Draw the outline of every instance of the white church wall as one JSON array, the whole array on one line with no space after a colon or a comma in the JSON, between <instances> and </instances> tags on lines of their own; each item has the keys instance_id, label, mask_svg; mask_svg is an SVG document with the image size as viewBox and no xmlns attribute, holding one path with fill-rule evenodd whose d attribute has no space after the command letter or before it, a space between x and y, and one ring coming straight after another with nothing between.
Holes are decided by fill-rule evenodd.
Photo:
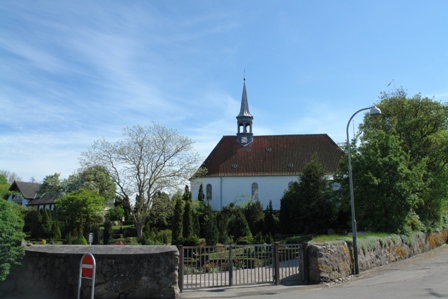
<instances>
[{"instance_id":1,"label":"white church wall","mask_svg":"<svg viewBox=\"0 0 448 299\"><path fill-rule=\"evenodd\" d=\"M209 183L212 187L212 198L209 202L214 210L219 210L223 207L231 203L234 203L240 205L248 201L252 196L252 183L258 183L258 198L265 210L271 200L275 211L280 209L280 200L291 182L299 180L297 176L255 176L253 177L220 177L200 178L191 182L191 190L193 199L197 199L200 184L202 183L205 196L207 191L207 186Z\"/></svg>"}]
</instances>

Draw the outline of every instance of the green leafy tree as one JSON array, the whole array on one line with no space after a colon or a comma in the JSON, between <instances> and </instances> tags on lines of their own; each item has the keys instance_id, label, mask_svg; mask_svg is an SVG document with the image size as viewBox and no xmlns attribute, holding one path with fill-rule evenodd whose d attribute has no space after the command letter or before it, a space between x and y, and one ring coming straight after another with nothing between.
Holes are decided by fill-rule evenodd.
<instances>
[{"instance_id":1,"label":"green leafy tree","mask_svg":"<svg viewBox=\"0 0 448 299\"><path fill-rule=\"evenodd\" d=\"M66 191L66 185L63 180L60 179L60 173L56 173L52 175L47 175L44 179L42 184L37 192L40 195L49 194L53 194L59 196L64 195Z\"/></svg>"},{"instance_id":2,"label":"green leafy tree","mask_svg":"<svg viewBox=\"0 0 448 299\"><path fill-rule=\"evenodd\" d=\"M151 227L155 228L160 231L161 230L166 230L172 228L172 224L174 212L175 202L170 198L168 194L161 192L156 194L153 200L153 205L149 213L150 215L148 223Z\"/></svg>"},{"instance_id":3,"label":"green leafy tree","mask_svg":"<svg viewBox=\"0 0 448 299\"><path fill-rule=\"evenodd\" d=\"M116 207L120 207L123 209L124 213L125 220L129 220L131 216L132 207L128 201L124 200L118 196L118 197L115 198L114 206Z\"/></svg>"},{"instance_id":4,"label":"green leafy tree","mask_svg":"<svg viewBox=\"0 0 448 299\"><path fill-rule=\"evenodd\" d=\"M124 209L120 206L115 206L111 208L110 208L106 214L106 217L111 221L121 221L125 214Z\"/></svg>"},{"instance_id":5,"label":"green leafy tree","mask_svg":"<svg viewBox=\"0 0 448 299\"><path fill-rule=\"evenodd\" d=\"M0 174L0 199L4 199L8 192L10 185L7 180L6 176L2 174Z\"/></svg>"},{"instance_id":6,"label":"green leafy tree","mask_svg":"<svg viewBox=\"0 0 448 299\"><path fill-rule=\"evenodd\" d=\"M78 171L78 173L70 176L65 182L67 192L76 191L82 188L83 189L96 191L99 195L103 197L106 202L112 202L115 198L116 190L116 186L110 175L108 174L107 169L99 165L94 165Z\"/></svg>"},{"instance_id":7,"label":"green leafy tree","mask_svg":"<svg viewBox=\"0 0 448 299\"><path fill-rule=\"evenodd\" d=\"M104 210L104 201L103 197L99 196L97 192L90 190L81 189L79 190L68 194L56 200L55 202L58 218L65 223L65 226L72 235L77 237L86 236L93 226L94 225L102 222L102 218L101 215Z\"/></svg>"},{"instance_id":8,"label":"green leafy tree","mask_svg":"<svg viewBox=\"0 0 448 299\"><path fill-rule=\"evenodd\" d=\"M137 230L138 240L142 239L143 229L148 220L154 197L159 190L176 190L179 185L196 173L197 167L201 161L200 156L192 151L192 142L189 138L181 136L175 130L169 129L155 123L150 126L136 126L124 128L123 139L112 143L105 140L96 141L88 151L82 154L81 162L84 167L99 165L105 168L116 185L118 196L124 200L130 206L134 200L133 208L131 215Z\"/></svg>"},{"instance_id":9,"label":"green leafy tree","mask_svg":"<svg viewBox=\"0 0 448 299\"><path fill-rule=\"evenodd\" d=\"M0 174L0 185L7 184L8 184L8 182L6 176L2 174Z\"/></svg>"},{"instance_id":10,"label":"green leafy tree","mask_svg":"<svg viewBox=\"0 0 448 299\"><path fill-rule=\"evenodd\" d=\"M382 110L382 117L366 118L361 126L361 142L367 146L359 149L360 155L364 155L364 151L369 151L380 162L388 152L383 150L374 153L368 145L376 138L383 139L376 142L378 147L380 142L389 143L396 158L401 157L400 163L395 163L394 167L401 168L395 171L397 172L404 168L407 175L416 178L415 184L406 184L407 176L402 177L402 181L396 184L408 185L407 199L409 203L404 206L409 215L398 215L396 216L408 218L415 213L428 228L441 228L443 216L446 215L446 206L448 195L448 184L446 184L448 177L448 105L437 102L418 94L409 98L403 88L390 93L383 93L377 106ZM387 187L388 182L384 179L377 182L378 188ZM388 139L380 134L365 134L373 131L381 131L387 136L395 136ZM358 192L355 198L365 195ZM360 169L360 171L371 171L366 169Z\"/></svg>"},{"instance_id":11,"label":"green leafy tree","mask_svg":"<svg viewBox=\"0 0 448 299\"><path fill-rule=\"evenodd\" d=\"M356 197L357 217L359 224L364 226L368 229L376 231L388 231L400 233L404 233L408 232L407 223L412 212L421 201L419 190L423 187L423 179L425 164L421 164L420 167L410 167L409 155L402 150L395 135L387 135L382 131L377 132L369 132L365 134L374 134L378 135L374 137L367 136L370 141L361 145L360 149L361 155L357 156L354 170L358 174L354 180L354 184L356 187Z\"/></svg>"},{"instance_id":12,"label":"green leafy tree","mask_svg":"<svg viewBox=\"0 0 448 299\"><path fill-rule=\"evenodd\" d=\"M24 247L21 246L21 242L25 235L22 231L24 223L21 214L21 208L17 204L5 201L6 200L0 200L0 271L0 281L4 281L10 272L10 268L14 265L18 265L24 254Z\"/></svg>"}]
</instances>

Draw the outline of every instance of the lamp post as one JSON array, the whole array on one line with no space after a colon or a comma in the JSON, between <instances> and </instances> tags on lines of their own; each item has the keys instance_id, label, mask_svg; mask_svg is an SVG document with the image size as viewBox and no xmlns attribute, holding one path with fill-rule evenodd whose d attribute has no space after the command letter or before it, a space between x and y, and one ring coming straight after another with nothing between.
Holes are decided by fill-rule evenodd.
<instances>
[{"instance_id":1,"label":"lamp post","mask_svg":"<svg viewBox=\"0 0 448 299\"><path fill-rule=\"evenodd\" d=\"M349 131L349 127L350 123L355 115L360 112L366 110L370 109L369 116L381 115L381 110L375 106L372 106L367 108L363 108L357 111L352 115L347 124L346 131L347 139L348 161L349 182L350 194L351 207L352 221L353 248L354 253L354 274L359 274L358 252L357 243L357 231L355 214L354 197L354 193L351 162L350 146Z\"/></svg>"}]
</instances>

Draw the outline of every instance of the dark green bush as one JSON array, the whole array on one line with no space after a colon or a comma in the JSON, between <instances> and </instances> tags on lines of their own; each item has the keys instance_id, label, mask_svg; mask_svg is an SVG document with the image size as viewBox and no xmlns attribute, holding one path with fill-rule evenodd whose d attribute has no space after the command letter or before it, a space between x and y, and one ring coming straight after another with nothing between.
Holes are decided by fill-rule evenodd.
<instances>
[{"instance_id":1,"label":"dark green bush","mask_svg":"<svg viewBox=\"0 0 448 299\"><path fill-rule=\"evenodd\" d=\"M185 246L198 246L200 243L200 239L196 236L191 236L187 238L182 238L181 241L180 245L181 244Z\"/></svg>"},{"instance_id":2,"label":"dark green bush","mask_svg":"<svg viewBox=\"0 0 448 299\"><path fill-rule=\"evenodd\" d=\"M236 244L241 245L245 245L252 244L252 238L248 236L243 236L245 237L241 237L237 239Z\"/></svg>"},{"instance_id":3,"label":"dark green bush","mask_svg":"<svg viewBox=\"0 0 448 299\"><path fill-rule=\"evenodd\" d=\"M123 235L126 237L137 237L137 229L134 227L130 227L123 230Z\"/></svg>"},{"instance_id":4,"label":"dark green bush","mask_svg":"<svg viewBox=\"0 0 448 299\"><path fill-rule=\"evenodd\" d=\"M73 237L69 234L68 234L64 242L64 244L71 245L87 245L87 242L85 238L83 237Z\"/></svg>"}]
</instances>

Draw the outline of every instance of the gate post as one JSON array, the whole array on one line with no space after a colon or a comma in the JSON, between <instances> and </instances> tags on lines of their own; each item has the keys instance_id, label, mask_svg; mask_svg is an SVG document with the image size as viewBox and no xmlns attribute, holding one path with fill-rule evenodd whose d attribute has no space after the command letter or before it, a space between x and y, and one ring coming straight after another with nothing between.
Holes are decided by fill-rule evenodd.
<instances>
[{"instance_id":1,"label":"gate post","mask_svg":"<svg viewBox=\"0 0 448 299\"><path fill-rule=\"evenodd\" d=\"M184 292L183 291L183 287L184 269L184 256L183 245L178 245L179 257L178 276L178 285L180 293Z\"/></svg>"},{"instance_id":2,"label":"gate post","mask_svg":"<svg viewBox=\"0 0 448 299\"><path fill-rule=\"evenodd\" d=\"M274 244L274 281L275 285L279 285L280 276L279 269L279 244L280 243L276 242Z\"/></svg>"},{"instance_id":3,"label":"gate post","mask_svg":"<svg viewBox=\"0 0 448 299\"><path fill-rule=\"evenodd\" d=\"M232 245L229 245L229 260L228 258L229 264L228 262L229 270L229 286L232 286L233 284L233 269L232 252Z\"/></svg>"}]
</instances>

